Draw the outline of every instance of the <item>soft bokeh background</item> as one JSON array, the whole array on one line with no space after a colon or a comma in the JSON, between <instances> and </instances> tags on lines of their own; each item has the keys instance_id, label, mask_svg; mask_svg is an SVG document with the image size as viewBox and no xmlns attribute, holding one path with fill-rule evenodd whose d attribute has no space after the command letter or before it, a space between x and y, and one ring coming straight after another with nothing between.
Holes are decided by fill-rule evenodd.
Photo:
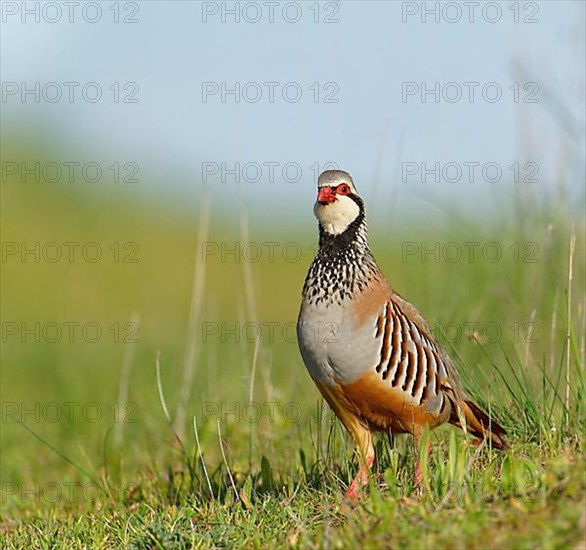
<instances>
[{"instance_id":1,"label":"soft bokeh background","mask_svg":"<svg viewBox=\"0 0 586 550\"><path fill-rule=\"evenodd\" d=\"M247 431L241 417L203 414L206 402L243 410L251 396L259 402L302 403L304 412L318 398L301 363L293 336L303 278L315 249L315 223L312 213L316 174L330 162L352 173L367 202L375 252L392 283L421 309L432 324L497 323L503 332L488 354L507 346L520 356L520 364L557 366L560 360L554 338L562 338L570 233L577 233L575 309L577 335L583 330L584 130L584 4L580 2L500 2L501 20L490 24L478 12L473 22L422 21L420 13L403 20L403 2L335 2L294 4L303 10L299 23L288 23L277 8L273 24L264 11L260 23L222 21L220 10L234 3L155 2L119 3L120 17L133 17L137 23L113 23L115 2L102 2L102 18L92 25L79 16L51 23L10 14L17 3L3 3L1 72L4 92L6 83L98 82L104 92L101 102L35 101L32 96L6 95L2 97L2 247L97 242L104 254L100 261L35 261L33 256L8 255L2 257L2 480L48 481L52 467L61 476L63 460L14 421L15 416L66 455L96 470L104 466L101 456L114 441L131 449L134 466L171 447L157 388L154 359L161 353L161 377L176 429L184 436L194 415L200 419L203 443L215 436L216 420L225 421L225 435ZM416 96L402 102L402 83L497 82L504 92L501 101L422 102ZM279 86L275 102L221 102L217 95L202 101L202 83L297 82L304 94L296 104L282 101ZM403 163L499 163L504 177L494 184L478 177L457 183L401 177ZM405 242L430 247L469 241L496 242L504 253L501 262L434 260L432 256L403 256ZM5 173L16 165L38 163L97 162L104 172L101 181L47 181ZM224 163L229 171L237 163L278 163L272 182L267 169L256 182L212 175L204 184L203 163ZM285 422L277 436L268 418L259 444L268 455L278 436L295 451L298 424ZM65 333L56 343L21 334L22 325L57 323ZM98 323L103 334L95 344L84 340L79 331L70 343L62 323ZM454 342L464 362L483 372L484 354L463 337ZM47 404L79 403L72 421L48 421ZM535 163L539 170L535 183L514 182L511 164ZM113 102L110 85L137 83L136 103ZM509 86L537 83L537 103L515 102ZM134 183L115 183L110 165L137 165ZM115 422L116 403L137 403L136 422ZM317 82L322 92L334 82L338 103L314 102L311 87ZM529 322L540 331L537 343L515 336L514 324L526 331ZM115 342L112 327L118 322L122 338L138 326L137 344ZM78 412L89 403L97 403L103 416L93 423ZM242 249L249 240L263 254L259 261L247 262ZM258 347L243 327L252 321L263 329ZM281 171L286 163L297 163L302 173L288 182ZM525 262L528 242L538 246L537 263ZM113 260L115 242L124 258L135 249L134 263ZM515 11L538 20L534 23L514 23ZM222 254L222 249L241 250L240 258ZM478 385L489 392L488 370ZM202 9L219 10L204 22ZM275 258L269 257L267 242L275 243ZM247 461L236 446L234 461ZM219 453L215 439L206 452ZM272 337L267 323L277 323Z\"/></svg>"}]
</instances>

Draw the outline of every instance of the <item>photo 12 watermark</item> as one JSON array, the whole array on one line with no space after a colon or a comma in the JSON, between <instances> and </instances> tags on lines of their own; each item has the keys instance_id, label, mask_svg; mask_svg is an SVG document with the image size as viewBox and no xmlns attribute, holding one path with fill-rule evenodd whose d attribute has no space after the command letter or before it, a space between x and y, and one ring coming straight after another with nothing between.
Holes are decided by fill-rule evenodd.
<instances>
[{"instance_id":1,"label":"photo 12 watermark","mask_svg":"<svg viewBox=\"0 0 586 550\"><path fill-rule=\"evenodd\" d=\"M201 326L201 342L205 344L211 342L224 343L254 343L258 342L273 343L280 341L287 343L297 343L297 324L293 322L279 322L273 321L251 322L202 321ZM339 325L334 322L319 323L319 322L305 324L305 332L317 343L334 343L338 342Z\"/></svg>"},{"instance_id":2,"label":"photo 12 watermark","mask_svg":"<svg viewBox=\"0 0 586 550\"><path fill-rule=\"evenodd\" d=\"M459 323L455 322L440 323L436 322L430 327L433 335L436 340L443 339L452 344L463 341L474 342L481 344L494 343L509 341L514 343L533 344L539 343L539 327L537 323L533 321L523 323L517 322L505 325L492 321L485 322L477 321L467 321Z\"/></svg>"},{"instance_id":3,"label":"photo 12 watermark","mask_svg":"<svg viewBox=\"0 0 586 550\"><path fill-rule=\"evenodd\" d=\"M96 402L82 402L74 401L58 402L54 401L48 402L25 402L3 401L0 406L1 423L5 423L14 420L28 424L71 422L69 423L80 422L94 424L102 420L111 421L115 423L138 423L140 416L139 405L135 402L115 403L106 406Z\"/></svg>"},{"instance_id":4,"label":"photo 12 watermark","mask_svg":"<svg viewBox=\"0 0 586 550\"><path fill-rule=\"evenodd\" d=\"M526 263L530 264L539 262L539 244L531 241L523 243L518 241L503 245L494 241L485 242L473 241L461 241L436 242L422 241L418 242L410 241L403 241L402 247L401 263L414 262L425 263L429 262L438 263L452 263L465 262L469 263L482 262L493 264L502 261L511 261L515 263Z\"/></svg>"},{"instance_id":5,"label":"photo 12 watermark","mask_svg":"<svg viewBox=\"0 0 586 550\"><path fill-rule=\"evenodd\" d=\"M340 1L288 1L284 2L272 0L274 1L247 1L243 2L237 1L207 1L201 2L201 23L208 23L213 22L222 24L233 23L255 24L260 23L284 23L293 24L302 21L312 22L316 24L335 24L340 22Z\"/></svg>"},{"instance_id":6,"label":"photo 12 watermark","mask_svg":"<svg viewBox=\"0 0 586 550\"><path fill-rule=\"evenodd\" d=\"M295 161L289 161L283 162L262 160L264 161L235 162L219 161L204 161L201 165L201 175L203 183L256 183L260 182L275 183L296 183L302 181L315 182L324 170L338 170L338 164L331 162L314 162L305 166Z\"/></svg>"},{"instance_id":7,"label":"photo 12 watermark","mask_svg":"<svg viewBox=\"0 0 586 550\"><path fill-rule=\"evenodd\" d=\"M139 343L140 324L132 321L122 322L117 321L110 324L104 324L93 321L84 322L70 320L68 321L4 321L0 323L2 343L20 343L24 344L31 343L67 343L72 344L80 342L92 344L102 342L132 344Z\"/></svg>"},{"instance_id":8,"label":"photo 12 watermark","mask_svg":"<svg viewBox=\"0 0 586 550\"><path fill-rule=\"evenodd\" d=\"M277 241L249 241L244 243L221 241L207 241L201 243L200 258L203 264L212 261L223 263L256 263L261 262L273 263L277 262L296 263L304 260L309 261L315 254L317 250L317 244L310 245L305 247L294 241L281 242Z\"/></svg>"},{"instance_id":9,"label":"photo 12 watermark","mask_svg":"<svg viewBox=\"0 0 586 550\"><path fill-rule=\"evenodd\" d=\"M340 86L335 82L320 82L302 83L294 81L282 82L261 82L251 81L245 82L233 81L229 82L223 81L204 81L201 85L201 102L206 103L233 103L266 104L285 103L294 104L302 102L306 104L311 103L336 104L340 103Z\"/></svg>"},{"instance_id":10,"label":"photo 12 watermark","mask_svg":"<svg viewBox=\"0 0 586 550\"><path fill-rule=\"evenodd\" d=\"M493 81L485 82L468 81L464 82L450 81L446 82L434 81L423 81L419 82L411 81L403 81L401 85L401 97L402 103L447 103L451 104L460 103L476 103L480 102L492 104L507 101L525 104L535 104L540 102L539 85L535 82L523 82L501 83Z\"/></svg>"},{"instance_id":11,"label":"photo 12 watermark","mask_svg":"<svg viewBox=\"0 0 586 550\"><path fill-rule=\"evenodd\" d=\"M59 184L63 183L72 184L116 183L131 184L139 183L138 175L140 168L138 163L129 161L117 161L105 164L94 162L70 161L28 162L2 161L1 166L1 182L6 183L10 182L25 183Z\"/></svg>"},{"instance_id":12,"label":"photo 12 watermark","mask_svg":"<svg viewBox=\"0 0 586 550\"><path fill-rule=\"evenodd\" d=\"M142 3L134 1L96 2L63 1L59 2L51 1L2 1L0 5L2 23L19 23L23 24L32 23L47 23L51 24L64 23L72 24L80 22L94 24L101 22L131 24L136 24L140 22L139 15Z\"/></svg>"},{"instance_id":13,"label":"photo 12 watermark","mask_svg":"<svg viewBox=\"0 0 586 550\"><path fill-rule=\"evenodd\" d=\"M138 485L131 482L120 485L109 483L107 488L95 482L60 481L38 482L28 482L4 481L0 484L0 500L4 505L12 501L17 501L22 504L28 504L32 503L39 504L43 503L53 505L60 503L94 502L102 498L107 498L111 500L121 501L132 496L140 490Z\"/></svg>"},{"instance_id":14,"label":"photo 12 watermark","mask_svg":"<svg viewBox=\"0 0 586 550\"><path fill-rule=\"evenodd\" d=\"M102 102L131 104L139 102L139 94L140 88L138 82L124 82L100 83L93 81L86 82L72 81L57 82L53 81L47 82L35 81L31 82L3 81L1 85L1 100L2 104L13 103L48 103L52 104L63 103L87 103L94 104Z\"/></svg>"},{"instance_id":15,"label":"photo 12 watermark","mask_svg":"<svg viewBox=\"0 0 586 550\"><path fill-rule=\"evenodd\" d=\"M515 1L511 2L477 1L406 1L401 3L401 18L403 23L436 24L444 23L451 24L463 23L467 24L484 23L493 24L507 22L527 24L535 24L540 22L539 14L540 10L539 2L534 1Z\"/></svg>"},{"instance_id":16,"label":"photo 12 watermark","mask_svg":"<svg viewBox=\"0 0 586 550\"><path fill-rule=\"evenodd\" d=\"M509 165L503 165L494 161L465 161L431 162L405 161L401 163L402 182L421 183L487 183L491 184L503 181L511 181L515 183L528 183L532 184L539 183L539 164L535 162L514 162Z\"/></svg>"},{"instance_id":17,"label":"photo 12 watermark","mask_svg":"<svg viewBox=\"0 0 586 550\"><path fill-rule=\"evenodd\" d=\"M295 423L300 422L304 415L302 407L297 402L292 402L282 403L265 401L261 403L255 402L248 402L204 401L201 405L201 416L203 423L213 418L223 423L256 423L264 420L270 423L280 422Z\"/></svg>"},{"instance_id":18,"label":"photo 12 watermark","mask_svg":"<svg viewBox=\"0 0 586 550\"><path fill-rule=\"evenodd\" d=\"M39 241L4 241L1 245L1 263L6 264L13 263L34 264L47 263L51 264L62 263L87 263L94 264L100 262L132 264L139 263L139 244L133 241L127 242L100 243L93 241L86 242L72 241L64 241L60 242L54 241L43 242Z\"/></svg>"}]
</instances>

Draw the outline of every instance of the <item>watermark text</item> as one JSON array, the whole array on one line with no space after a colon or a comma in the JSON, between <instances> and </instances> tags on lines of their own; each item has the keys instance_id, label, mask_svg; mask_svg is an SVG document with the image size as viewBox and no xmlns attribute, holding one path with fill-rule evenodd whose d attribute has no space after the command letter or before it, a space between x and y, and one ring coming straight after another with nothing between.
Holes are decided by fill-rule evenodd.
<instances>
[{"instance_id":1,"label":"watermark text","mask_svg":"<svg viewBox=\"0 0 586 550\"><path fill-rule=\"evenodd\" d=\"M2 321L0 325L1 339L2 343L12 342L27 343L68 343L72 344L77 342L90 343L96 343L106 341L114 343L139 343L138 335L140 330L140 325L135 322L115 322L109 325L102 324L94 321L85 322L75 321L51 321L47 322L13 321Z\"/></svg>"},{"instance_id":2,"label":"watermark text","mask_svg":"<svg viewBox=\"0 0 586 550\"><path fill-rule=\"evenodd\" d=\"M514 242L505 247L494 241L484 243L476 241L455 242L457 241L443 242L435 242L402 242L402 262L417 261L422 263L431 262L439 263L444 262L449 263L466 262L470 263L479 262L496 263L506 259L511 260L515 263L539 263L539 245L533 241L524 243Z\"/></svg>"}]
</instances>

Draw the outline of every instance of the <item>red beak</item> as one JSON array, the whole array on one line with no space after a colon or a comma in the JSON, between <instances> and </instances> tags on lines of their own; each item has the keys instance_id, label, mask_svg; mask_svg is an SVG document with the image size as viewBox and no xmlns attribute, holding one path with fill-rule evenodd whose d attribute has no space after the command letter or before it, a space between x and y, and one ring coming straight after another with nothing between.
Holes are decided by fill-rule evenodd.
<instances>
[{"instance_id":1,"label":"red beak","mask_svg":"<svg viewBox=\"0 0 586 550\"><path fill-rule=\"evenodd\" d=\"M317 199L319 203L323 205L333 203L336 199L336 195L334 191L331 187L320 187L318 190L318 195Z\"/></svg>"}]
</instances>

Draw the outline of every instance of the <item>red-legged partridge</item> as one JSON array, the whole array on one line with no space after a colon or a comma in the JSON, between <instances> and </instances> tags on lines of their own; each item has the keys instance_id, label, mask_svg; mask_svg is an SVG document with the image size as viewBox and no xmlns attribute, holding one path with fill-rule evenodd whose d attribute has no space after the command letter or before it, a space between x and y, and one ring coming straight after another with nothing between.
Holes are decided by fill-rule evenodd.
<instances>
[{"instance_id":1,"label":"red-legged partridge","mask_svg":"<svg viewBox=\"0 0 586 550\"><path fill-rule=\"evenodd\" d=\"M321 173L318 182L318 194L314 209L319 225L319 249L306 277L297 328L300 351L308 371L321 393L355 441L361 456L360 468L347 493L348 498L357 498L368 481L368 472L374 460L372 432L412 433L417 449L425 426L433 428L447 422L460 427L463 420L469 433L479 439L488 438L496 448L505 448L505 430L468 398L462 389L454 366L447 354L437 345L427 323L415 308L392 289L379 269L368 244L364 205L349 174L343 171L332 170ZM420 482L419 463L415 481Z\"/></svg>"}]
</instances>

